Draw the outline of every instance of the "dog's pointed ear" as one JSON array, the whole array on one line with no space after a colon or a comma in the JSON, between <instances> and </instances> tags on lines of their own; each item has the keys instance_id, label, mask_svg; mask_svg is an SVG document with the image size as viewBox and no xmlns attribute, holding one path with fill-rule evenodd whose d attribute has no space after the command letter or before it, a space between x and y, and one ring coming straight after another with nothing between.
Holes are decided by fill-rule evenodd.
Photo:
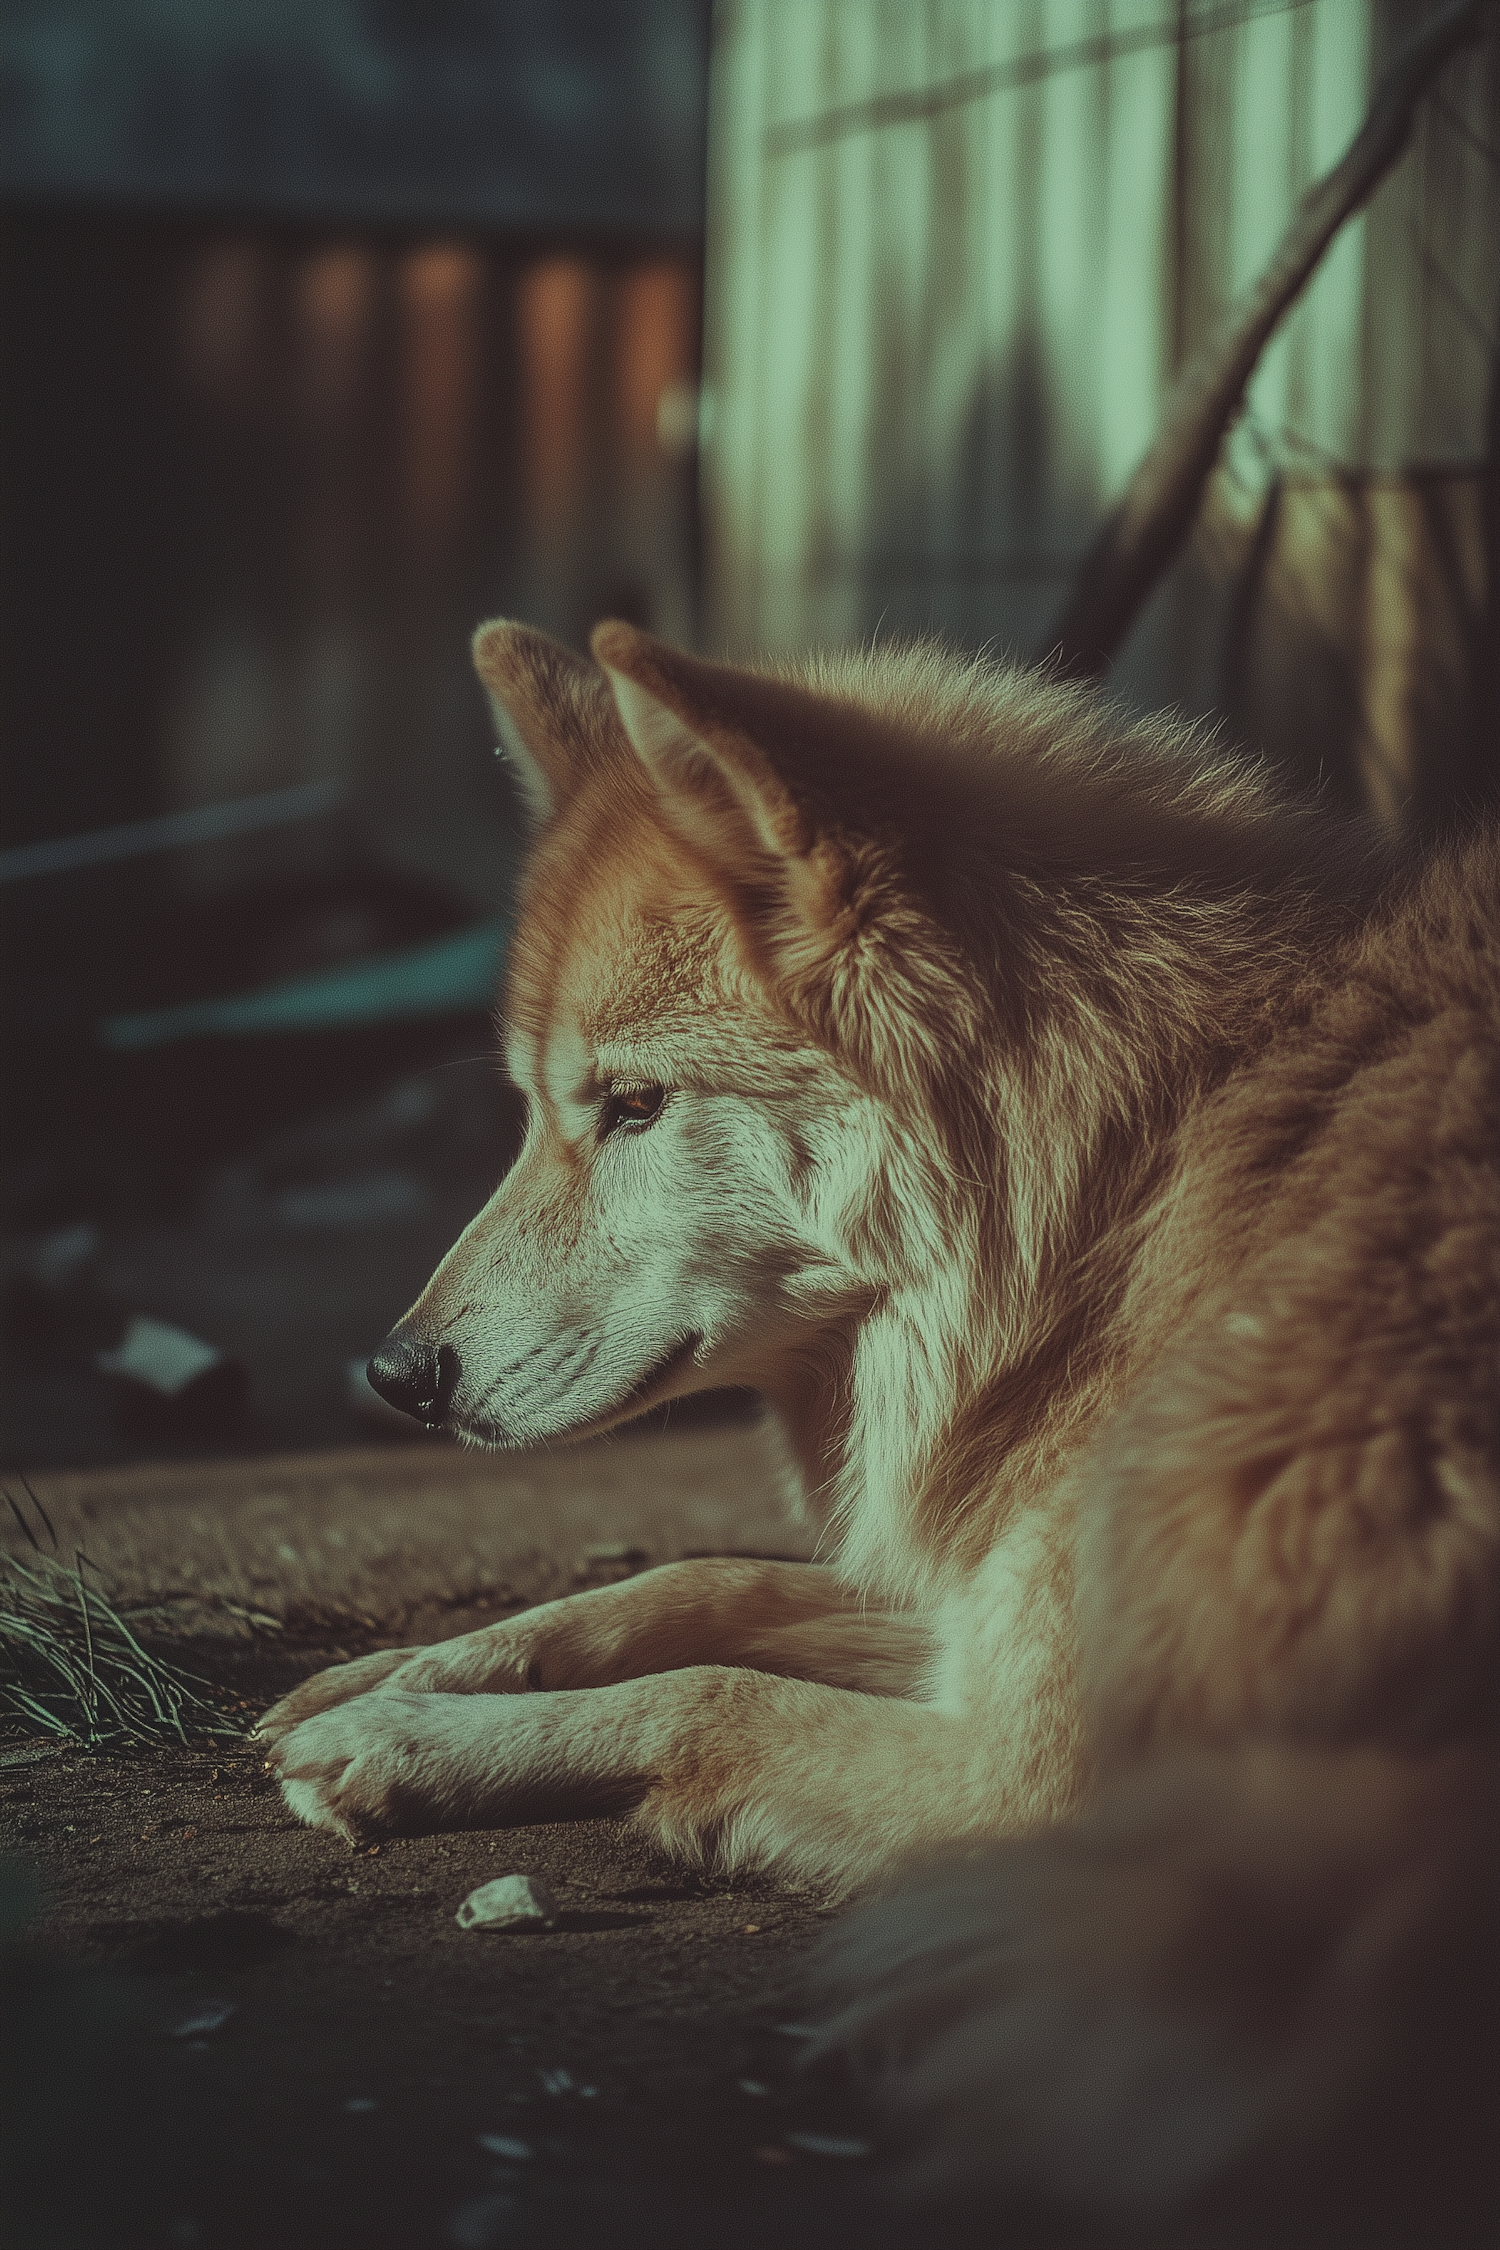
<instances>
[{"instance_id":1,"label":"dog's pointed ear","mask_svg":"<svg viewBox=\"0 0 1500 2250\"><path fill-rule=\"evenodd\" d=\"M787 683L691 657L626 624L611 622L597 627L591 642L631 743L653 780L672 825L735 894L763 888L768 875L803 927L830 924L841 902L840 861L817 791L816 699Z\"/></svg>"},{"instance_id":2,"label":"dog's pointed ear","mask_svg":"<svg viewBox=\"0 0 1500 2250\"><path fill-rule=\"evenodd\" d=\"M591 734L586 718L587 703L599 693L598 675L585 659L535 628L499 618L480 626L471 644L475 668L487 693L500 737L499 749L515 774L528 810L538 825L546 821L575 790L586 761Z\"/></svg>"}]
</instances>

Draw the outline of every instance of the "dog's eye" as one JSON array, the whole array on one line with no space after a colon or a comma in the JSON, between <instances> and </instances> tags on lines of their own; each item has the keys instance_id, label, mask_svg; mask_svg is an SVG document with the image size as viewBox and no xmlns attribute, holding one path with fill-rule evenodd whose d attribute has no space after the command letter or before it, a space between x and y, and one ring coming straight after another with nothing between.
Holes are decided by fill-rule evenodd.
<instances>
[{"instance_id":1,"label":"dog's eye","mask_svg":"<svg viewBox=\"0 0 1500 2250\"><path fill-rule=\"evenodd\" d=\"M660 1113L666 1100L666 1089L659 1085L615 1090L606 1103L601 1121L600 1134L602 1139L617 1130L639 1130L653 1123Z\"/></svg>"}]
</instances>

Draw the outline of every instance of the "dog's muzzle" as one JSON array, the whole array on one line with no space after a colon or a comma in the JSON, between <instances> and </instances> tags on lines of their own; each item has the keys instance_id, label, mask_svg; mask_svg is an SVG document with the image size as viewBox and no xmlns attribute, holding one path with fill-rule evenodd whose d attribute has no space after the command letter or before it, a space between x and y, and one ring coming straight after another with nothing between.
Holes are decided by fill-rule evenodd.
<instances>
[{"instance_id":1,"label":"dog's muzzle","mask_svg":"<svg viewBox=\"0 0 1500 2250\"><path fill-rule=\"evenodd\" d=\"M396 1330L367 1365L367 1376L372 1388L393 1407L431 1428L439 1427L444 1421L462 1372L458 1355L451 1346L434 1347L418 1339L403 1336Z\"/></svg>"}]
</instances>

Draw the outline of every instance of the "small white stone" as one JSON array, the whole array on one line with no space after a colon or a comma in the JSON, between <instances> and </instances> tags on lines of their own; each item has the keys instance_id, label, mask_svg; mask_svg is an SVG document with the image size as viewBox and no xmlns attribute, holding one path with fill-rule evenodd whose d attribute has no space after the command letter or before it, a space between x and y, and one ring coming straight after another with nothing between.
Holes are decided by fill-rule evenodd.
<instances>
[{"instance_id":1,"label":"small white stone","mask_svg":"<svg viewBox=\"0 0 1500 2250\"><path fill-rule=\"evenodd\" d=\"M510 1874L480 1885L461 1903L455 1918L460 1927L499 1930L547 1929L555 1925L559 1905L544 1879L522 1874Z\"/></svg>"}]
</instances>

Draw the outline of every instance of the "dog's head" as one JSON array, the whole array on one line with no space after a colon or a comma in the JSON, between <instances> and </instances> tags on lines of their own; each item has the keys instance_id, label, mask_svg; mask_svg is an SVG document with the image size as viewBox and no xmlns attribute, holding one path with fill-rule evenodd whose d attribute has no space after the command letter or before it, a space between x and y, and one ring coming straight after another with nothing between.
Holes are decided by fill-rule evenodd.
<instances>
[{"instance_id":1,"label":"dog's head","mask_svg":"<svg viewBox=\"0 0 1500 2250\"><path fill-rule=\"evenodd\" d=\"M964 984L908 877L922 828L902 726L843 695L685 657L620 624L600 628L592 667L527 627L498 622L476 636L476 662L537 825L508 972L507 1061L530 1113L521 1155L370 1367L375 1387L422 1420L489 1443L519 1443L601 1430L669 1397L727 1384L782 1394L830 1371L866 1312L928 1250L903 1168L936 1160L924 1090L937 1061L962 1069Z\"/></svg>"}]
</instances>

